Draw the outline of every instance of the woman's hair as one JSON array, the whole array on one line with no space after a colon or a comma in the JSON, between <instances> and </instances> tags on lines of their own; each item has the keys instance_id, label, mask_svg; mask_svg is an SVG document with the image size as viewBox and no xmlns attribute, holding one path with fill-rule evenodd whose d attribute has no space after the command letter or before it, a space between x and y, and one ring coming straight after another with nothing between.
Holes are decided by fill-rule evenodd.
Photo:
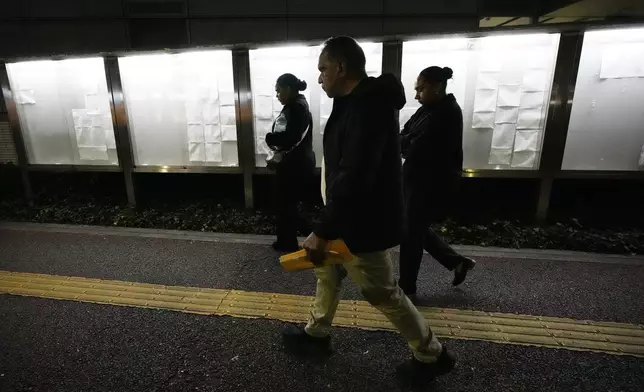
<instances>
[{"instance_id":1,"label":"woman's hair","mask_svg":"<svg viewBox=\"0 0 644 392\"><path fill-rule=\"evenodd\" d=\"M300 80L292 74L286 73L278 77L276 84L281 87L289 87L297 92L306 90L307 86L306 81Z\"/></svg>"},{"instance_id":2,"label":"woman's hair","mask_svg":"<svg viewBox=\"0 0 644 392\"><path fill-rule=\"evenodd\" d=\"M445 67L432 66L427 68L426 68L420 72L420 76L426 81L432 82L443 83L446 85L447 81L452 78L453 72L451 68Z\"/></svg>"}]
</instances>

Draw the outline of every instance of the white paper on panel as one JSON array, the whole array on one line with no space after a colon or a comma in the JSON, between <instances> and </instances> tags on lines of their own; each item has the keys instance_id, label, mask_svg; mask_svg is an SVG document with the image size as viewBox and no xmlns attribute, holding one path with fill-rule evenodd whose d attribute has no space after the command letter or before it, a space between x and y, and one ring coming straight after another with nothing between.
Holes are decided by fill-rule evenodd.
<instances>
[{"instance_id":1,"label":"white paper on panel","mask_svg":"<svg viewBox=\"0 0 644 392\"><path fill-rule=\"evenodd\" d=\"M492 149L512 149L514 143L514 139L516 130L516 124L496 124L494 128L491 145Z\"/></svg>"},{"instance_id":2,"label":"white paper on panel","mask_svg":"<svg viewBox=\"0 0 644 392\"><path fill-rule=\"evenodd\" d=\"M108 160L107 147L105 146L88 146L82 147L78 147L79 156L81 160Z\"/></svg>"},{"instance_id":3,"label":"white paper on panel","mask_svg":"<svg viewBox=\"0 0 644 392\"><path fill-rule=\"evenodd\" d=\"M17 90L15 94L15 99L17 104L24 105L31 105L36 104L35 95L35 94L34 90L30 89L26 89L22 90Z\"/></svg>"},{"instance_id":4,"label":"white paper on panel","mask_svg":"<svg viewBox=\"0 0 644 392\"><path fill-rule=\"evenodd\" d=\"M553 48L545 47L546 48L536 49L534 48L519 54L523 59L523 63L527 66L528 69L536 69L547 70L552 68L553 60Z\"/></svg>"},{"instance_id":5,"label":"white paper on panel","mask_svg":"<svg viewBox=\"0 0 644 392\"><path fill-rule=\"evenodd\" d=\"M222 133L220 125L216 124L205 124L204 127L204 138L206 142L221 142L222 140Z\"/></svg>"},{"instance_id":6,"label":"white paper on panel","mask_svg":"<svg viewBox=\"0 0 644 392\"><path fill-rule=\"evenodd\" d=\"M306 89L308 90L302 91L301 90L300 95L301 93L309 104L311 100L310 97L310 89Z\"/></svg>"},{"instance_id":7,"label":"white paper on panel","mask_svg":"<svg viewBox=\"0 0 644 392\"><path fill-rule=\"evenodd\" d=\"M204 126L201 124L187 124L187 134L188 142L193 143L201 143L205 141L204 130Z\"/></svg>"},{"instance_id":8,"label":"white paper on panel","mask_svg":"<svg viewBox=\"0 0 644 392\"><path fill-rule=\"evenodd\" d=\"M266 95L271 96L275 95L275 81L268 78L258 77L254 79L253 88L255 89L254 94L261 95Z\"/></svg>"},{"instance_id":9,"label":"white paper on panel","mask_svg":"<svg viewBox=\"0 0 644 392\"><path fill-rule=\"evenodd\" d=\"M222 141L236 141L237 139L237 130L236 125L222 125L221 127L222 137Z\"/></svg>"},{"instance_id":10,"label":"white paper on panel","mask_svg":"<svg viewBox=\"0 0 644 392\"><path fill-rule=\"evenodd\" d=\"M497 102L497 90L477 90L475 94L474 105L474 112L493 112L496 110Z\"/></svg>"},{"instance_id":11,"label":"white paper on panel","mask_svg":"<svg viewBox=\"0 0 644 392\"><path fill-rule=\"evenodd\" d=\"M495 122L495 112L474 112L472 119L472 128L494 128Z\"/></svg>"},{"instance_id":12,"label":"white paper on panel","mask_svg":"<svg viewBox=\"0 0 644 392\"><path fill-rule=\"evenodd\" d=\"M189 143L189 160L193 162L204 162L205 160L205 143Z\"/></svg>"},{"instance_id":13,"label":"white paper on panel","mask_svg":"<svg viewBox=\"0 0 644 392\"><path fill-rule=\"evenodd\" d=\"M105 123L104 116L101 112L92 110L87 113L90 122L92 127L97 127L104 128Z\"/></svg>"},{"instance_id":14,"label":"white paper on panel","mask_svg":"<svg viewBox=\"0 0 644 392\"><path fill-rule=\"evenodd\" d=\"M516 124L519 112L519 107L498 107L496 112L495 123L500 124L504 123L509 124Z\"/></svg>"},{"instance_id":15,"label":"white paper on panel","mask_svg":"<svg viewBox=\"0 0 644 392\"><path fill-rule=\"evenodd\" d=\"M92 81L86 80L88 81L83 81L79 84L81 84L81 88L89 95L95 94L99 94L99 93L101 89L99 83Z\"/></svg>"},{"instance_id":16,"label":"white paper on panel","mask_svg":"<svg viewBox=\"0 0 644 392\"><path fill-rule=\"evenodd\" d=\"M333 99L329 98L328 98L327 94L323 92L321 93L320 106L320 115L328 116L331 114L333 107Z\"/></svg>"},{"instance_id":17,"label":"white paper on panel","mask_svg":"<svg viewBox=\"0 0 644 392\"><path fill-rule=\"evenodd\" d=\"M220 123L225 126L234 126L236 125L236 121L235 108L234 106L221 106L220 109Z\"/></svg>"},{"instance_id":18,"label":"white paper on panel","mask_svg":"<svg viewBox=\"0 0 644 392\"><path fill-rule=\"evenodd\" d=\"M513 153L511 166L521 168L534 168L537 156L537 152L531 151L519 151Z\"/></svg>"},{"instance_id":19,"label":"white paper on panel","mask_svg":"<svg viewBox=\"0 0 644 392\"><path fill-rule=\"evenodd\" d=\"M191 85L193 86L188 86L184 88L185 94L185 100L192 102L204 103L208 99L209 95L209 90L207 86L201 85Z\"/></svg>"},{"instance_id":20,"label":"white paper on panel","mask_svg":"<svg viewBox=\"0 0 644 392\"><path fill-rule=\"evenodd\" d=\"M272 131L272 127L273 121L269 120L256 120L255 125L256 127L255 132L258 137L264 137L264 136Z\"/></svg>"},{"instance_id":21,"label":"white paper on panel","mask_svg":"<svg viewBox=\"0 0 644 392\"><path fill-rule=\"evenodd\" d=\"M511 163L512 153L512 149L491 149L488 160L488 164L497 165L508 165Z\"/></svg>"},{"instance_id":22,"label":"white paper on panel","mask_svg":"<svg viewBox=\"0 0 644 392\"><path fill-rule=\"evenodd\" d=\"M187 101L185 102L186 116L186 120L188 124L203 124L203 119L202 104L198 102Z\"/></svg>"},{"instance_id":23,"label":"white paper on panel","mask_svg":"<svg viewBox=\"0 0 644 392\"><path fill-rule=\"evenodd\" d=\"M215 143L205 143L205 157L206 162L222 162L222 144L219 142Z\"/></svg>"},{"instance_id":24,"label":"white paper on panel","mask_svg":"<svg viewBox=\"0 0 644 392\"><path fill-rule=\"evenodd\" d=\"M329 116L320 116L320 133L324 135L324 131L329 118Z\"/></svg>"},{"instance_id":25,"label":"white paper on panel","mask_svg":"<svg viewBox=\"0 0 644 392\"><path fill-rule=\"evenodd\" d=\"M273 112L281 112L283 108L283 106L275 96L273 96L272 99Z\"/></svg>"},{"instance_id":26,"label":"white paper on panel","mask_svg":"<svg viewBox=\"0 0 644 392\"><path fill-rule=\"evenodd\" d=\"M202 108L203 124L220 124L220 109L218 104L210 103L204 103Z\"/></svg>"},{"instance_id":27,"label":"white paper on panel","mask_svg":"<svg viewBox=\"0 0 644 392\"><path fill-rule=\"evenodd\" d=\"M520 85L500 85L498 92L498 102L497 106L502 107L519 107L521 100L521 94Z\"/></svg>"},{"instance_id":28,"label":"white paper on panel","mask_svg":"<svg viewBox=\"0 0 644 392\"><path fill-rule=\"evenodd\" d=\"M644 77L644 42L639 42L635 43L628 43L605 45L602 54L600 76L601 79L620 78L629 78Z\"/></svg>"},{"instance_id":29,"label":"white paper on panel","mask_svg":"<svg viewBox=\"0 0 644 392\"><path fill-rule=\"evenodd\" d=\"M526 91L531 92L546 91L546 85L548 81L548 72L544 70L529 70L524 74L523 81L523 90Z\"/></svg>"},{"instance_id":30,"label":"white paper on panel","mask_svg":"<svg viewBox=\"0 0 644 392\"><path fill-rule=\"evenodd\" d=\"M498 72L502 69L503 63L502 57L495 53L491 53L489 54L483 55L480 61L479 72Z\"/></svg>"},{"instance_id":31,"label":"white paper on panel","mask_svg":"<svg viewBox=\"0 0 644 392\"><path fill-rule=\"evenodd\" d=\"M91 134L90 136L91 131L91 127L80 127L76 126L75 128L74 126L76 137L77 145L80 146L91 146L90 142Z\"/></svg>"},{"instance_id":32,"label":"white paper on panel","mask_svg":"<svg viewBox=\"0 0 644 392\"><path fill-rule=\"evenodd\" d=\"M237 142L222 142L222 162L220 166L227 166L229 167L238 166L238 149Z\"/></svg>"},{"instance_id":33,"label":"white paper on panel","mask_svg":"<svg viewBox=\"0 0 644 392\"><path fill-rule=\"evenodd\" d=\"M85 108L90 109L101 110L109 108L109 97L105 94L86 94L85 97Z\"/></svg>"},{"instance_id":34,"label":"white paper on panel","mask_svg":"<svg viewBox=\"0 0 644 392\"><path fill-rule=\"evenodd\" d=\"M90 133L90 138L89 143L84 146L102 147L106 147L105 130L101 127L95 126L89 127Z\"/></svg>"},{"instance_id":35,"label":"white paper on panel","mask_svg":"<svg viewBox=\"0 0 644 392\"><path fill-rule=\"evenodd\" d=\"M273 106L272 97L258 95L254 97L254 114L256 118L260 119L264 119L264 120L273 118Z\"/></svg>"},{"instance_id":36,"label":"white paper on panel","mask_svg":"<svg viewBox=\"0 0 644 392\"><path fill-rule=\"evenodd\" d=\"M219 101L220 105L225 106L234 106L235 104L235 96L234 92L230 91L220 91L219 94Z\"/></svg>"},{"instance_id":37,"label":"white paper on panel","mask_svg":"<svg viewBox=\"0 0 644 392\"><path fill-rule=\"evenodd\" d=\"M259 155L266 155L268 154L270 150L264 139L258 137L255 144L256 146L256 154Z\"/></svg>"},{"instance_id":38,"label":"white paper on panel","mask_svg":"<svg viewBox=\"0 0 644 392\"><path fill-rule=\"evenodd\" d=\"M72 109L72 115L73 123L75 128L82 127L92 127L92 117L88 113L92 113L86 109Z\"/></svg>"},{"instance_id":39,"label":"white paper on panel","mask_svg":"<svg viewBox=\"0 0 644 392\"><path fill-rule=\"evenodd\" d=\"M104 129L105 135L106 147L109 149L116 149L116 145L114 133L113 129Z\"/></svg>"},{"instance_id":40,"label":"white paper on panel","mask_svg":"<svg viewBox=\"0 0 644 392\"><path fill-rule=\"evenodd\" d=\"M525 151L538 151L537 144L539 132L538 130L524 130L522 131L517 131L515 137L514 152Z\"/></svg>"},{"instance_id":41,"label":"white paper on panel","mask_svg":"<svg viewBox=\"0 0 644 392\"><path fill-rule=\"evenodd\" d=\"M517 129L538 129L541 127L542 115L542 108L538 108L534 109L520 109L517 124Z\"/></svg>"},{"instance_id":42,"label":"white paper on panel","mask_svg":"<svg viewBox=\"0 0 644 392\"><path fill-rule=\"evenodd\" d=\"M105 113L103 113L101 117L102 121L101 125L104 129L109 130L113 130L113 125L112 118L111 114Z\"/></svg>"},{"instance_id":43,"label":"white paper on panel","mask_svg":"<svg viewBox=\"0 0 644 392\"><path fill-rule=\"evenodd\" d=\"M524 92L521 94L520 109L529 109L542 108L544 103L544 92Z\"/></svg>"},{"instance_id":44,"label":"white paper on panel","mask_svg":"<svg viewBox=\"0 0 644 392\"><path fill-rule=\"evenodd\" d=\"M208 89L208 94L204 103L209 104L219 105L219 90L215 87L210 87L212 88Z\"/></svg>"},{"instance_id":45,"label":"white paper on panel","mask_svg":"<svg viewBox=\"0 0 644 392\"><path fill-rule=\"evenodd\" d=\"M498 73L479 72L477 77L477 81L476 90L497 90L498 86Z\"/></svg>"},{"instance_id":46,"label":"white paper on panel","mask_svg":"<svg viewBox=\"0 0 644 392\"><path fill-rule=\"evenodd\" d=\"M218 105L219 103L219 91L217 87L215 86L211 86L211 87L207 89L206 93L205 104L211 104Z\"/></svg>"}]
</instances>

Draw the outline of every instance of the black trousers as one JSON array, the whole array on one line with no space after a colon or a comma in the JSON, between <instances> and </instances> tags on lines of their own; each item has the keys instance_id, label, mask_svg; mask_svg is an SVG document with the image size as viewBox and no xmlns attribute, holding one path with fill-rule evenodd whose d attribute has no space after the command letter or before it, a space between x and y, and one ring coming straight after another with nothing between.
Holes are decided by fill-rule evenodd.
<instances>
[{"instance_id":1,"label":"black trousers","mask_svg":"<svg viewBox=\"0 0 644 392\"><path fill-rule=\"evenodd\" d=\"M435 187L431 190L424 186L415 186L411 184L405 184L404 189L406 217L406 231L405 236L400 246L400 286L406 294L415 294L417 289L416 285L424 249L428 252L433 258L450 271L457 267L463 258L432 229L430 225L444 219L449 204L456 192L456 185L447 185L440 187Z\"/></svg>"},{"instance_id":2,"label":"black trousers","mask_svg":"<svg viewBox=\"0 0 644 392\"><path fill-rule=\"evenodd\" d=\"M303 200L310 192L310 188L313 183L313 170L298 170L291 167L282 170L278 169L275 178L275 201L277 209L277 241L281 244L287 246L298 246L297 231L300 220L297 207L299 202Z\"/></svg>"}]
</instances>

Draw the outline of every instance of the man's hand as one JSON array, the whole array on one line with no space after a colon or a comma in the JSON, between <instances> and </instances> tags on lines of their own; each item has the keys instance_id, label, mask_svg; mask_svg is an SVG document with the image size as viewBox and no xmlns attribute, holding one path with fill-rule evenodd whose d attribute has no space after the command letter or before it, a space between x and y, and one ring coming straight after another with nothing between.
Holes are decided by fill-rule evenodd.
<instances>
[{"instance_id":1,"label":"man's hand","mask_svg":"<svg viewBox=\"0 0 644 392\"><path fill-rule=\"evenodd\" d=\"M325 240L316 236L315 233L311 233L307 239L304 242L302 247L306 250L308 259L316 266L318 267L322 266L326 257L326 252L328 245L328 241Z\"/></svg>"}]
</instances>

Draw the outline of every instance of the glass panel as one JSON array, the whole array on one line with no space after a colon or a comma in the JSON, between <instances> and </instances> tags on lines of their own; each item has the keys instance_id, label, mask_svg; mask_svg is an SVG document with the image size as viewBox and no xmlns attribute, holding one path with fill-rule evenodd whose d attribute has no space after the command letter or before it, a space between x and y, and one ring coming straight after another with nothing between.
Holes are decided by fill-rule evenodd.
<instances>
[{"instance_id":1,"label":"glass panel","mask_svg":"<svg viewBox=\"0 0 644 392\"><path fill-rule=\"evenodd\" d=\"M271 130L273 121L283 107L276 98L275 87L276 78L285 73L291 73L300 79L307 82L308 87L303 93L309 103L313 119L313 145L318 167L323 157L322 144L322 136L325 122L332 108L331 101L319 86L317 66L321 46L302 46L296 47L265 48L250 51L251 84L253 95L253 106L254 126L256 138L256 164L259 168L267 165L265 161L267 149L264 140L266 134ZM382 43L360 43L365 53L367 62L366 67L369 76L377 76L381 74L382 60Z\"/></svg>"},{"instance_id":2,"label":"glass panel","mask_svg":"<svg viewBox=\"0 0 644 392\"><path fill-rule=\"evenodd\" d=\"M475 169L513 169L534 170L538 168L545 121L559 39L559 34L530 34L526 35L502 35L479 38L452 38L405 42L403 46L402 69L402 80L407 96L407 104L400 114L401 127L416 111L421 105L415 100L414 84L420 71L429 66L451 67L454 73L453 79L448 82L447 90L455 96L463 111L464 127L463 142L464 168Z\"/></svg>"},{"instance_id":3,"label":"glass panel","mask_svg":"<svg viewBox=\"0 0 644 392\"><path fill-rule=\"evenodd\" d=\"M133 145L136 165L199 166L238 166L237 136L232 61L232 53L228 51L205 51L177 54L162 54L133 56L118 58Z\"/></svg>"},{"instance_id":4,"label":"glass panel","mask_svg":"<svg viewBox=\"0 0 644 392\"><path fill-rule=\"evenodd\" d=\"M41 164L117 165L118 162L103 58L86 58L55 61L38 61L7 64L7 68L11 86L16 103L30 163Z\"/></svg>"},{"instance_id":5,"label":"glass panel","mask_svg":"<svg viewBox=\"0 0 644 392\"><path fill-rule=\"evenodd\" d=\"M575 90L562 169L568 170L644 170L644 112L641 107L644 100L644 28L592 31L585 33Z\"/></svg>"}]
</instances>

